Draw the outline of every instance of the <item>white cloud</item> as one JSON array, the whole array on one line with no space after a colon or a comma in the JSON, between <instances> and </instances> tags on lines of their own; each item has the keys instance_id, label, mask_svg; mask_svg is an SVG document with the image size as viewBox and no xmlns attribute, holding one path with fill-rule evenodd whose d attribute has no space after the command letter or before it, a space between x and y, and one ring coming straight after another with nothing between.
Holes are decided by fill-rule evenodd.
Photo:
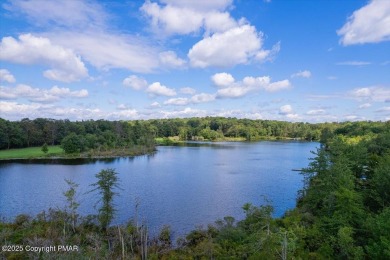
<instances>
[{"instance_id":1,"label":"white cloud","mask_svg":"<svg viewBox=\"0 0 390 260\"><path fill-rule=\"evenodd\" d=\"M94 66L100 69L107 70L114 68L119 68L126 69L138 73L149 73L158 68L159 62L157 49L141 38L129 35L117 34L110 32L101 31L65 32L57 32L48 33L44 34L54 42L73 49L83 57L87 61Z\"/></svg>"},{"instance_id":2,"label":"white cloud","mask_svg":"<svg viewBox=\"0 0 390 260\"><path fill-rule=\"evenodd\" d=\"M243 86L235 85L237 86L226 87L228 88L219 89L217 92L217 97L220 98L238 98L244 96L249 93L253 89Z\"/></svg>"},{"instance_id":3,"label":"white cloud","mask_svg":"<svg viewBox=\"0 0 390 260\"><path fill-rule=\"evenodd\" d=\"M195 95L191 97L191 102L196 104L197 103L203 103L210 102L214 100L215 100L215 95L211 94L204 93L200 93L200 94Z\"/></svg>"},{"instance_id":4,"label":"white cloud","mask_svg":"<svg viewBox=\"0 0 390 260\"><path fill-rule=\"evenodd\" d=\"M4 37L0 44L0 60L2 60L22 64L44 64L52 68L45 71L44 76L50 79L59 81L68 82L76 81L80 79L88 76L88 72L84 64L79 57L71 49L66 49L61 46L53 44L48 38L40 37L36 37L30 34L21 34L18 40L11 37Z\"/></svg>"},{"instance_id":5,"label":"white cloud","mask_svg":"<svg viewBox=\"0 0 390 260\"><path fill-rule=\"evenodd\" d=\"M153 31L158 32L170 35L171 34L188 34L199 30L203 23L203 18L201 14L193 10L186 8L180 8L170 5L162 7L158 4L147 1L141 8L144 13L152 19L150 21Z\"/></svg>"},{"instance_id":6,"label":"white cloud","mask_svg":"<svg viewBox=\"0 0 390 260\"><path fill-rule=\"evenodd\" d=\"M288 105L284 105L279 108L279 114L288 118L289 119L295 120L300 118L298 114L294 113L293 109L291 105L287 104Z\"/></svg>"},{"instance_id":7,"label":"white cloud","mask_svg":"<svg viewBox=\"0 0 390 260\"><path fill-rule=\"evenodd\" d=\"M259 62L272 61L273 61L278 52L279 52L281 48L281 44L282 43L278 42L269 50L262 49L258 52L257 53L255 57L255 60Z\"/></svg>"},{"instance_id":8,"label":"white cloud","mask_svg":"<svg viewBox=\"0 0 390 260\"><path fill-rule=\"evenodd\" d=\"M161 107L160 103L155 101L156 102L151 103L149 106L149 108L157 108Z\"/></svg>"},{"instance_id":9,"label":"white cloud","mask_svg":"<svg viewBox=\"0 0 390 260\"><path fill-rule=\"evenodd\" d=\"M370 65L371 63L372 62L360 61L346 61L344 62L340 62L336 63L336 65L340 65L355 66L361 66Z\"/></svg>"},{"instance_id":10,"label":"white cloud","mask_svg":"<svg viewBox=\"0 0 390 260\"><path fill-rule=\"evenodd\" d=\"M51 26L55 25L63 27L82 28L94 26L99 27L104 26L108 17L101 6L91 1L80 1L58 0L54 1L40 0L13 0L2 6L6 9L18 13L20 13L25 16L33 23L39 26Z\"/></svg>"},{"instance_id":11,"label":"white cloud","mask_svg":"<svg viewBox=\"0 0 390 260\"><path fill-rule=\"evenodd\" d=\"M253 91L266 90L264 91L271 92L279 91L281 90L290 88L291 84L290 84L289 80L284 80L271 83L271 78L267 76L259 77L246 77L241 81L234 81L234 77L227 73L217 73L211 77L212 80L219 88L216 95L219 98L238 98L244 96L249 93Z\"/></svg>"},{"instance_id":12,"label":"white cloud","mask_svg":"<svg viewBox=\"0 0 390 260\"><path fill-rule=\"evenodd\" d=\"M177 56L175 52L171 51L164 51L166 52L161 52L159 55L159 59L161 64L169 68L181 68L186 65L186 61L178 57Z\"/></svg>"},{"instance_id":13,"label":"white cloud","mask_svg":"<svg viewBox=\"0 0 390 260\"><path fill-rule=\"evenodd\" d=\"M161 1L166 5L162 6L155 2L146 1L140 9L149 19L152 30L157 34L163 36L177 34L189 34L199 32L202 28L207 32L215 32L227 30L237 25L237 22L231 17L229 13L223 11L231 4L231 0L227 1L222 0L216 1L194 1L188 0L186 1Z\"/></svg>"},{"instance_id":14,"label":"white cloud","mask_svg":"<svg viewBox=\"0 0 390 260\"><path fill-rule=\"evenodd\" d=\"M314 110L310 110L305 114L312 116L323 115L327 112L323 109L315 109Z\"/></svg>"},{"instance_id":15,"label":"white cloud","mask_svg":"<svg viewBox=\"0 0 390 260\"><path fill-rule=\"evenodd\" d=\"M135 75L130 75L130 76L124 79L122 83L124 86L129 87L130 87L136 90L140 90L146 88L148 84L146 80Z\"/></svg>"},{"instance_id":16,"label":"white cloud","mask_svg":"<svg viewBox=\"0 0 390 260\"><path fill-rule=\"evenodd\" d=\"M285 115L289 114L293 112L292 106L290 105L285 105L281 106L279 110L279 114L284 115Z\"/></svg>"},{"instance_id":17,"label":"white cloud","mask_svg":"<svg viewBox=\"0 0 390 260\"><path fill-rule=\"evenodd\" d=\"M163 85L162 86L160 82L155 82L148 86L149 87L145 91L153 95L160 96L174 96L176 95L176 91Z\"/></svg>"},{"instance_id":18,"label":"white cloud","mask_svg":"<svg viewBox=\"0 0 390 260\"><path fill-rule=\"evenodd\" d=\"M129 119L138 119L139 117L139 112L135 109L127 109L129 108L118 111L117 111L109 113L104 117L111 119L123 120L124 118Z\"/></svg>"},{"instance_id":19,"label":"white cloud","mask_svg":"<svg viewBox=\"0 0 390 260\"><path fill-rule=\"evenodd\" d=\"M371 104L370 103L365 103L358 106L360 107L358 108L363 109L371 107Z\"/></svg>"},{"instance_id":20,"label":"white cloud","mask_svg":"<svg viewBox=\"0 0 390 260\"><path fill-rule=\"evenodd\" d=\"M173 98L169 99L165 101L164 100L164 105L176 105L181 106L188 105L190 101L188 98Z\"/></svg>"},{"instance_id":21,"label":"white cloud","mask_svg":"<svg viewBox=\"0 0 390 260\"><path fill-rule=\"evenodd\" d=\"M263 34L261 32L257 32L254 26L246 25L242 25L230 29L224 32L216 33L208 37L206 37L197 43L189 50L188 55L191 66L196 67L203 68L211 66L222 67L230 67L239 64L245 64L256 58L257 55L260 55L262 59L266 59L267 55L262 55Z\"/></svg>"},{"instance_id":22,"label":"white cloud","mask_svg":"<svg viewBox=\"0 0 390 260\"><path fill-rule=\"evenodd\" d=\"M0 82L4 82L13 83L16 81L15 78L8 70L4 69L0 69Z\"/></svg>"},{"instance_id":23,"label":"white cloud","mask_svg":"<svg viewBox=\"0 0 390 260\"><path fill-rule=\"evenodd\" d=\"M233 0L215 0L211 1L207 0L161 0L162 3L168 4L175 5L182 8L189 8L202 11L203 10L223 10L225 9L232 4Z\"/></svg>"},{"instance_id":24,"label":"white cloud","mask_svg":"<svg viewBox=\"0 0 390 260\"><path fill-rule=\"evenodd\" d=\"M268 85L264 86L264 89L269 92L273 92L282 90L289 89L291 86L291 84L289 80L283 80L275 82L274 82Z\"/></svg>"},{"instance_id":25,"label":"white cloud","mask_svg":"<svg viewBox=\"0 0 390 260\"><path fill-rule=\"evenodd\" d=\"M129 109L127 105L123 104L119 104L117 107L118 110L125 110Z\"/></svg>"},{"instance_id":26,"label":"white cloud","mask_svg":"<svg viewBox=\"0 0 390 260\"><path fill-rule=\"evenodd\" d=\"M311 72L307 70L303 70L305 71L300 71L291 75L292 78L296 77L309 78L311 77Z\"/></svg>"},{"instance_id":27,"label":"white cloud","mask_svg":"<svg viewBox=\"0 0 390 260\"><path fill-rule=\"evenodd\" d=\"M159 115L160 114L162 118L174 118L193 117L203 117L207 115L207 111L205 110L191 109L193 108L187 107L186 108L182 110L170 111L159 111Z\"/></svg>"},{"instance_id":28,"label":"white cloud","mask_svg":"<svg viewBox=\"0 0 390 260\"><path fill-rule=\"evenodd\" d=\"M214 74L211 78L213 82L216 86L223 87L227 87L231 85L235 82L235 80L231 74L223 72L224 73L218 73Z\"/></svg>"},{"instance_id":29,"label":"white cloud","mask_svg":"<svg viewBox=\"0 0 390 260\"><path fill-rule=\"evenodd\" d=\"M343 45L348 45L370 43L375 43L390 40L390 1L386 0L371 0L367 5L357 10L349 17L347 22L342 28L337 31L337 34L342 37L340 41Z\"/></svg>"},{"instance_id":30,"label":"white cloud","mask_svg":"<svg viewBox=\"0 0 390 260\"><path fill-rule=\"evenodd\" d=\"M20 118L28 117L32 118L42 116L42 114L40 110L43 106L44 105L36 103L28 104L20 104L16 102L4 101L0 101L0 114L4 117L11 119L15 119L20 120Z\"/></svg>"},{"instance_id":31,"label":"white cloud","mask_svg":"<svg viewBox=\"0 0 390 260\"><path fill-rule=\"evenodd\" d=\"M344 115L344 120L349 121L355 121L364 120L364 117L361 117L357 115L346 115L345 117Z\"/></svg>"},{"instance_id":32,"label":"white cloud","mask_svg":"<svg viewBox=\"0 0 390 260\"><path fill-rule=\"evenodd\" d=\"M364 101L383 102L390 102L390 88L388 88L373 86L375 87L367 87L355 89L351 91L347 94L347 97L351 97L360 101Z\"/></svg>"},{"instance_id":33,"label":"white cloud","mask_svg":"<svg viewBox=\"0 0 390 260\"><path fill-rule=\"evenodd\" d=\"M185 94L192 95L196 93L196 90L192 88L188 87L185 87L180 89L180 93Z\"/></svg>"},{"instance_id":34,"label":"white cloud","mask_svg":"<svg viewBox=\"0 0 390 260\"><path fill-rule=\"evenodd\" d=\"M186 106L184 105L203 103L210 102L214 100L215 100L215 95L211 94L204 93L200 93L195 95L190 98L185 98L181 97L177 98L172 98L165 101L164 104L165 105Z\"/></svg>"},{"instance_id":35,"label":"white cloud","mask_svg":"<svg viewBox=\"0 0 390 260\"><path fill-rule=\"evenodd\" d=\"M33 102L44 102L48 103L57 101L62 98L72 97L75 98L83 98L88 96L88 91L84 89L77 91L72 91L68 88L60 88L57 86L55 86L50 89L45 89L33 88L30 86L21 84L15 87L0 87L0 98L7 99L12 99L25 98Z\"/></svg>"},{"instance_id":36,"label":"white cloud","mask_svg":"<svg viewBox=\"0 0 390 260\"><path fill-rule=\"evenodd\" d=\"M134 72L141 73L148 73L153 71L159 67L158 53L160 52L159 48L152 45L150 41L146 40L139 36L120 33L112 27L111 18L111 14L105 10L105 4L99 4L98 1L78 1L60 0L56 1L38 0L13 0L8 4L2 5L10 11L28 18L34 25L43 26L46 31L40 35L47 38L53 43L73 50L92 65L99 69L107 70L113 68L127 69ZM57 71L45 73L49 77L62 77Z\"/></svg>"}]
</instances>

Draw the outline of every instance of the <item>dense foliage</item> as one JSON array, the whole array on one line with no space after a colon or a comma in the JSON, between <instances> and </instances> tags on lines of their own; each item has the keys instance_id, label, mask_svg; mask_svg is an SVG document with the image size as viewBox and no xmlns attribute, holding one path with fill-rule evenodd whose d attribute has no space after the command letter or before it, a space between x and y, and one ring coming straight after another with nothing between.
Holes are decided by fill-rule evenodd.
<instances>
[{"instance_id":1,"label":"dense foliage","mask_svg":"<svg viewBox=\"0 0 390 260\"><path fill-rule=\"evenodd\" d=\"M75 153L90 150L100 150L114 149L136 145L152 146L155 138L164 138L176 136L181 140L222 140L232 138L239 138L239 140L281 139L290 138L310 140L320 140L324 142L334 134L351 135L364 135L370 133L375 134L381 132L385 124L380 122L357 122L309 124L300 122L296 123L270 120L255 120L217 117L207 117L203 118L165 119L126 121L90 120L73 122L68 120L59 120L39 118L33 120L25 119L18 121L9 121L0 118L0 149L4 149L39 146L61 144L66 153Z\"/></svg>"},{"instance_id":2,"label":"dense foliage","mask_svg":"<svg viewBox=\"0 0 390 260\"><path fill-rule=\"evenodd\" d=\"M78 153L86 151L94 151L99 152L114 149L137 146L154 147L154 136L155 129L149 124L138 121L129 122L121 121L92 120L73 122L66 120L58 120L38 118L34 120L24 119L20 121L11 122L0 118L0 149L19 148L23 147L42 146L45 144L56 145L60 144L66 153Z\"/></svg>"},{"instance_id":3,"label":"dense foliage","mask_svg":"<svg viewBox=\"0 0 390 260\"><path fill-rule=\"evenodd\" d=\"M257 207L250 204L243 205L246 218L237 222L231 217L226 217L205 228L198 228L178 240L174 248L169 227L164 227L158 235L151 237L146 226L132 219L127 225L100 229L97 216L78 217L73 199L75 184L71 185L72 191L67 197L69 204L68 208L61 210L51 210L47 213L42 213L33 219L24 215L18 216L13 223L0 223L0 240L5 244L28 244L42 247L50 245L67 244L76 244L80 246L80 250L76 252L33 253L29 252L2 253L9 258L38 257L58 257L62 256L77 258L83 257L97 259L293 259L390 259L390 123L356 122L358 123L323 124L320 136L323 142L320 148L314 152L310 165L301 172L305 178L304 188L300 191L296 208L288 212L281 218L272 218L272 206L267 204Z\"/></svg>"}]
</instances>

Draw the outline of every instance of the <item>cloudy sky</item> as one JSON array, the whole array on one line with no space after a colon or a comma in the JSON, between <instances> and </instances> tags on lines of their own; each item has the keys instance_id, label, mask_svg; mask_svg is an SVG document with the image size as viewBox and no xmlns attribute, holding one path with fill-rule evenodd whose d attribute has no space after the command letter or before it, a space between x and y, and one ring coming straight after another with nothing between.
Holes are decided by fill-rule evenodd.
<instances>
[{"instance_id":1,"label":"cloudy sky","mask_svg":"<svg viewBox=\"0 0 390 260\"><path fill-rule=\"evenodd\" d=\"M241 118L315 122L357 120L390 120L390 0L319 0L315 1L261 0L150 0L143 1L43 0L4 0L0 8L0 117L11 120L41 117L79 119L139 119L208 116L220 116Z\"/></svg>"}]
</instances>

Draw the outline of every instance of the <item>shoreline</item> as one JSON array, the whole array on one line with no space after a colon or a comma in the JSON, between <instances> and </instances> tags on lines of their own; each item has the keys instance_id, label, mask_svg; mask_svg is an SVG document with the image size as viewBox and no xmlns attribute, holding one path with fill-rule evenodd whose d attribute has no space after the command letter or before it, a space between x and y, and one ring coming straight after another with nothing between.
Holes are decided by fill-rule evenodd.
<instances>
[{"instance_id":1,"label":"shoreline","mask_svg":"<svg viewBox=\"0 0 390 260\"><path fill-rule=\"evenodd\" d=\"M126 148L129 150L125 151L124 149L114 149L106 151L102 151L98 152L94 151L89 151L78 154L68 154L62 153L64 154L40 155L34 156L16 157L12 157L0 158L0 162L9 161L16 161L45 160L65 160L98 159L107 159L122 158L153 154L153 153L157 152L156 147L151 148L149 147L135 147L131 148ZM13 149L13 151L21 150L27 148L19 148L17 149Z\"/></svg>"},{"instance_id":2,"label":"shoreline","mask_svg":"<svg viewBox=\"0 0 390 260\"><path fill-rule=\"evenodd\" d=\"M8 157L0 158L0 162L7 161L18 161L41 160L67 160L90 159L104 159L125 158L152 154L157 152L156 146L173 146L190 144L197 143L202 144L224 142L249 142L272 141L304 141L311 142L300 138L296 138L276 137L272 138L251 140L247 140L240 138L231 138L212 140L189 140L183 141L178 139L174 137L168 137L157 140L156 144L153 148L149 147L135 146L136 147L115 149L104 151L89 151L78 154L62 154L56 153L44 155L40 154L35 156L33 155L25 156L17 157L19 156L12 157ZM12 152L18 151L22 151L25 149L40 149L40 147L30 147L28 148L20 148L12 149L11 148ZM1 150L0 152L4 152L10 150Z\"/></svg>"}]
</instances>

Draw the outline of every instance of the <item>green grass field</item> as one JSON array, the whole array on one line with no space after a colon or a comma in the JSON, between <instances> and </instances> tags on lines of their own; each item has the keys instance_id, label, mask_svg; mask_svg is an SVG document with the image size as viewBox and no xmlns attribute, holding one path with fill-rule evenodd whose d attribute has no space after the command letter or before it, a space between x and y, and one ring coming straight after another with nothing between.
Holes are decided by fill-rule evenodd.
<instances>
[{"instance_id":1,"label":"green grass field","mask_svg":"<svg viewBox=\"0 0 390 260\"><path fill-rule=\"evenodd\" d=\"M64 154L63 149L59 146L48 146L48 151L46 155L43 151L42 153L41 147L37 147L23 148L18 149L0 150L0 161L1 159L32 158L42 158L54 156L59 156Z\"/></svg>"}]
</instances>

